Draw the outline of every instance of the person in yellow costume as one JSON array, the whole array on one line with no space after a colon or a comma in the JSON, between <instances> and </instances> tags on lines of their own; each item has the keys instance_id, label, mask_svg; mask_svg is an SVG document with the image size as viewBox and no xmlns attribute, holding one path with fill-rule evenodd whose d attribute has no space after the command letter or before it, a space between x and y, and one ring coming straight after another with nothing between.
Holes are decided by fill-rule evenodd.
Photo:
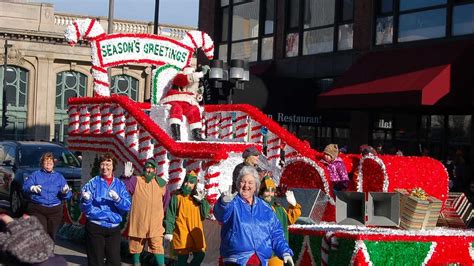
<instances>
[{"instance_id":1,"label":"person in yellow costume","mask_svg":"<svg viewBox=\"0 0 474 266\"><path fill-rule=\"evenodd\" d=\"M187 265L187 261L190 253L193 253L193 258L189 265L200 265L205 256L206 245L203 227L203 221L208 215L211 207L205 197L204 191L197 189L197 178L196 173L192 172L187 174L180 189L173 194L168 208L164 222L165 228L165 240L172 242L172 246L178 257L178 266Z\"/></svg>"},{"instance_id":2,"label":"person in yellow costume","mask_svg":"<svg viewBox=\"0 0 474 266\"><path fill-rule=\"evenodd\" d=\"M285 237L288 242L288 238L289 240L288 225L293 225L301 215L301 205L297 203L293 192L289 190L285 194L287 202L289 203L289 209L287 210L282 206L275 202L275 198L276 186L272 178L266 176L263 181L260 188L259 193L259 197L263 199L267 203L271 206L276 215L278 219L282 225ZM283 261L276 256L273 255L271 259L267 262L269 266L282 266L284 265Z\"/></svg>"}]
</instances>

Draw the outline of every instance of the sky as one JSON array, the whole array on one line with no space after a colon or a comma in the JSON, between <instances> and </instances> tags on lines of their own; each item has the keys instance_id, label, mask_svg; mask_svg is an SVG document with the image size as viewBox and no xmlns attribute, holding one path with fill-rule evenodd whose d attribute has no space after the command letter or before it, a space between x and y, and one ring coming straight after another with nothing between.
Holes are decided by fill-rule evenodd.
<instances>
[{"instance_id":1,"label":"sky","mask_svg":"<svg viewBox=\"0 0 474 266\"><path fill-rule=\"evenodd\" d=\"M188 26L197 27L198 17L199 0L159 0L160 4L159 9L159 23L168 24L173 24L179 26ZM108 0L30 0L30 2L35 2L52 3L56 12L95 16L108 16ZM155 0L114 0L114 18L118 19L139 20L137 21L153 22L154 18Z\"/></svg>"}]
</instances>

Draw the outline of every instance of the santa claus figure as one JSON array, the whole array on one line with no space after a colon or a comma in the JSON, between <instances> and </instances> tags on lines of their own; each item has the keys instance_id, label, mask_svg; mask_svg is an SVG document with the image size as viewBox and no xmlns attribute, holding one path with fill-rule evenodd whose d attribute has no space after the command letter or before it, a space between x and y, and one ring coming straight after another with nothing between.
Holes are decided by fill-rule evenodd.
<instances>
[{"instance_id":1,"label":"santa claus figure","mask_svg":"<svg viewBox=\"0 0 474 266\"><path fill-rule=\"evenodd\" d=\"M202 132L201 113L199 107L199 103L202 99L202 91L199 87L199 79L203 77L203 72L195 72L194 68L189 67L186 68L176 76L173 82L173 89L170 89L160 102L162 104L167 104L171 105L169 120L172 136L176 140L180 140L181 136L180 125L183 121L183 116L185 116L190 127L193 139L197 141L203 141Z\"/></svg>"}]
</instances>

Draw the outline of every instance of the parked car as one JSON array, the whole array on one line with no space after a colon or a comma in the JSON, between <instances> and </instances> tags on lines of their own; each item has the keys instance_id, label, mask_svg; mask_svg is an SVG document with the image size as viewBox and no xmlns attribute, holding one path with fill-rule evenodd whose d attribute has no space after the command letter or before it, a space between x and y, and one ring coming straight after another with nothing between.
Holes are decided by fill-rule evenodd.
<instances>
[{"instance_id":1,"label":"parked car","mask_svg":"<svg viewBox=\"0 0 474 266\"><path fill-rule=\"evenodd\" d=\"M55 143L28 141L2 141L0 144L0 198L9 200L11 209L12 215L17 217L23 214L26 208L27 200L22 191L23 180L33 172L40 169L40 157L47 152L52 152L56 160L54 170L61 173L64 176L70 187L79 189L81 180L81 163L73 153L63 146Z\"/></svg>"}]
</instances>

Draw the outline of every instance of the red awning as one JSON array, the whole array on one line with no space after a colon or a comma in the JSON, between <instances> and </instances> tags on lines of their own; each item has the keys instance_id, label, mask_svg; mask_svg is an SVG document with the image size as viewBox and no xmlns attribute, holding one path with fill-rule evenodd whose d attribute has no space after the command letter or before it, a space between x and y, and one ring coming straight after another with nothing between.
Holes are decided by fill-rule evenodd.
<instances>
[{"instance_id":1,"label":"red awning","mask_svg":"<svg viewBox=\"0 0 474 266\"><path fill-rule=\"evenodd\" d=\"M363 56L344 73L341 77L337 79L332 89L317 96L316 103L317 108L362 108L385 107L401 107L425 105L434 105L450 92L452 83L452 65L464 50L472 44L464 42L439 45L428 47L408 48L374 52L369 53Z\"/></svg>"}]
</instances>

